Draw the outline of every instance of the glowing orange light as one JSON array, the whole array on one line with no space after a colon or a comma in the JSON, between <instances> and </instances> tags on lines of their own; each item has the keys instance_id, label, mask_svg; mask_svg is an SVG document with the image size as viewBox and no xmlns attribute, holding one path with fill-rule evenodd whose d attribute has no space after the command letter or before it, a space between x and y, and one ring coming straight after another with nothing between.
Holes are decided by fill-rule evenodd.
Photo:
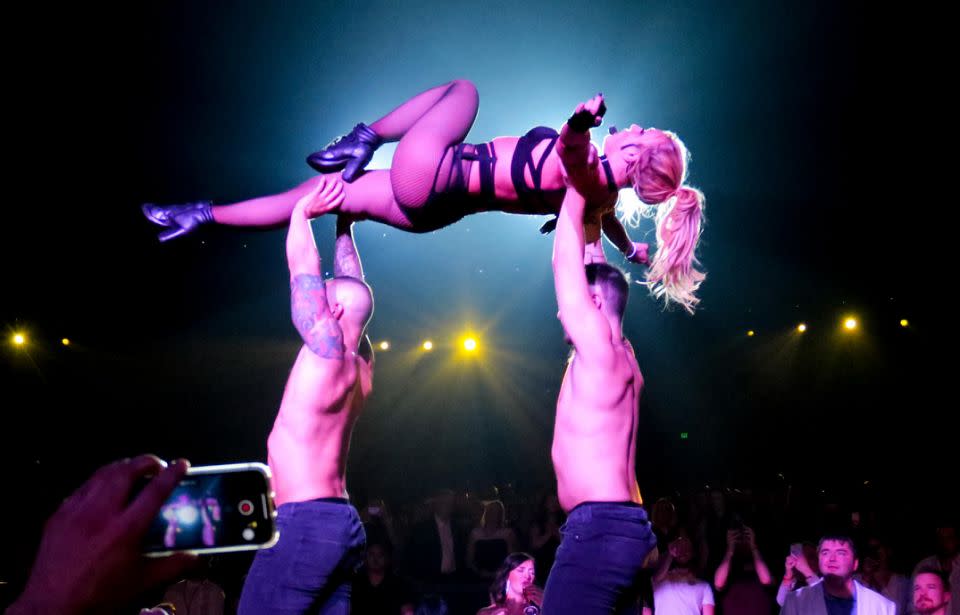
<instances>
[{"instance_id":1,"label":"glowing orange light","mask_svg":"<svg viewBox=\"0 0 960 615\"><path fill-rule=\"evenodd\" d=\"M807 329L807 325L803 323L802 323L797 326L797 331L800 333L804 333Z\"/></svg>"},{"instance_id":2,"label":"glowing orange light","mask_svg":"<svg viewBox=\"0 0 960 615\"><path fill-rule=\"evenodd\" d=\"M427 340L423 342L422 346L423 350L428 351L432 350L433 349L433 345L432 341L428 340Z\"/></svg>"},{"instance_id":3,"label":"glowing orange light","mask_svg":"<svg viewBox=\"0 0 960 615\"><path fill-rule=\"evenodd\" d=\"M464 340L463 345L464 349L470 352L475 351L478 345L477 340L471 337L469 337Z\"/></svg>"},{"instance_id":4,"label":"glowing orange light","mask_svg":"<svg viewBox=\"0 0 960 615\"><path fill-rule=\"evenodd\" d=\"M390 343L387 341L382 341L379 345L380 349L385 351L390 349Z\"/></svg>"},{"instance_id":5,"label":"glowing orange light","mask_svg":"<svg viewBox=\"0 0 960 615\"><path fill-rule=\"evenodd\" d=\"M26 336L20 333L13 334L12 340L15 345L20 346L24 345L26 342Z\"/></svg>"}]
</instances>

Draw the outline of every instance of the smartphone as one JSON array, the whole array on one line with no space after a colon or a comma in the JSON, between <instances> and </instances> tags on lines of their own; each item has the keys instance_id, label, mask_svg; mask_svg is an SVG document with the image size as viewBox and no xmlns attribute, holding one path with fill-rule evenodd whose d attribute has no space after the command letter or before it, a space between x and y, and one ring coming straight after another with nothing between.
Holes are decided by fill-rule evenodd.
<instances>
[{"instance_id":1,"label":"smartphone","mask_svg":"<svg viewBox=\"0 0 960 615\"><path fill-rule=\"evenodd\" d=\"M803 547L802 543L793 543L790 547L790 554L796 557L804 557L803 551Z\"/></svg>"},{"instance_id":2,"label":"smartphone","mask_svg":"<svg viewBox=\"0 0 960 615\"><path fill-rule=\"evenodd\" d=\"M156 515L145 537L142 550L145 554L160 556L179 551L188 551L203 554L262 549L272 547L279 538L275 523L276 513L269 468L261 462L191 467Z\"/></svg>"},{"instance_id":3,"label":"smartphone","mask_svg":"<svg viewBox=\"0 0 960 615\"><path fill-rule=\"evenodd\" d=\"M742 532L744 526L744 522L742 518L738 513L734 513L731 518L729 529L738 531Z\"/></svg>"}]
</instances>

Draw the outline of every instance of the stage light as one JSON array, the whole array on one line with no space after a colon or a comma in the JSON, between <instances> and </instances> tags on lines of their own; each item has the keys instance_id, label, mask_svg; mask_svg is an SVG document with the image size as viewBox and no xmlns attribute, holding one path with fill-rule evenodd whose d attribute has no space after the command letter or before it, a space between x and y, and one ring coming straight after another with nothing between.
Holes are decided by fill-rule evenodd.
<instances>
[{"instance_id":1,"label":"stage light","mask_svg":"<svg viewBox=\"0 0 960 615\"><path fill-rule=\"evenodd\" d=\"M387 341L383 341L379 344L379 348L384 351L389 350L391 344Z\"/></svg>"},{"instance_id":2,"label":"stage light","mask_svg":"<svg viewBox=\"0 0 960 615\"><path fill-rule=\"evenodd\" d=\"M199 511L197 507L192 505L180 505L176 511L176 516L180 524L185 525L191 525L197 522L199 518Z\"/></svg>"},{"instance_id":3,"label":"stage light","mask_svg":"<svg viewBox=\"0 0 960 615\"><path fill-rule=\"evenodd\" d=\"M20 333L13 334L12 340L13 344L17 346L23 346L26 342L26 338L24 334Z\"/></svg>"},{"instance_id":4,"label":"stage light","mask_svg":"<svg viewBox=\"0 0 960 615\"><path fill-rule=\"evenodd\" d=\"M807 329L807 325L804 323L802 323L797 326L797 331L800 333L804 333Z\"/></svg>"},{"instance_id":5,"label":"stage light","mask_svg":"<svg viewBox=\"0 0 960 615\"><path fill-rule=\"evenodd\" d=\"M904 328L909 326L909 321L906 319L901 319L900 322L901 327L905 327Z\"/></svg>"},{"instance_id":6,"label":"stage light","mask_svg":"<svg viewBox=\"0 0 960 615\"><path fill-rule=\"evenodd\" d=\"M425 340L422 345L422 349L426 351L430 351L433 349L433 345L432 341L428 340Z\"/></svg>"},{"instance_id":7,"label":"stage light","mask_svg":"<svg viewBox=\"0 0 960 615\"><path fill-rule=\"evenodd\" d=\"M472 352L476 350L478 345L476 339L472 337L467 337L469 338L464 339L463 344L464 349L469 352Z\"/></svg>"},{"instance_id":8,"label":"stage light","mask_svg":"<svg viewBox=\"0 0 960 615\"><path fill-rule=\"evenodd\" d=\"M843 325L846 330L851 331L855 330L858 325L858 321L853 317L847 317L844 321Z\"/></svg>"},{"instance_id":9,"label":"stage light","mask_svg":"<svg viewBox=\"0 0 960 615\"><path fill-rule=\"evenodd\" d=\"M756 334L755 333L753 330L748 330L747 332L747 336L752 337Z\"/></svg>"},{"instance_id":10,"label":"stage light","mask_svg":"<svg viewBox=\"0 0 960 615\"><path fill-rule=\"evenodd\" d=\"M63 346L69 346L71 343L71 341L67 338L63 338L61 341Z\"/></svg>"}]
</instances>

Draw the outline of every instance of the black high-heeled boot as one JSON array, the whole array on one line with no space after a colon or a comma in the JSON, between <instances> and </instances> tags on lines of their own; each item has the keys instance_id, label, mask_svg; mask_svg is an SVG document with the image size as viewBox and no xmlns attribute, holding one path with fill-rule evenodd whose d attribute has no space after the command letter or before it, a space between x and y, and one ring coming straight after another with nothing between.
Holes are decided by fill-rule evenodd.
<instances>
[{"instance_id":1,"label":"black high-heeled boot","mask_svg":"<svg viewBox=\"0 0 960 615\"><path fill-rule=\"evenodd\" d=\"M141 209L146 218L153 223L162 226L171 228L160 233L158 237L162 243L194 231L199 225L213 223L212 204L209 200L199 202L175 205L169 205L143 204Z\"/></svg>"},{"instance_id":2,"label":"black high-heeled boot","mask_svg":"<svg viewBox=\"0 0 960 615\"><path fill-rule=\"evenodd\" d=\"M321 150L308 156L307 163L316 170L322 173L330 173L344 169L342 177L345 182L352 183L363 171L372 158L374 151L383 143L383 139L375 132L363 123L358 123L349 134L340 137Z\"/></svg>"}]
</instances>

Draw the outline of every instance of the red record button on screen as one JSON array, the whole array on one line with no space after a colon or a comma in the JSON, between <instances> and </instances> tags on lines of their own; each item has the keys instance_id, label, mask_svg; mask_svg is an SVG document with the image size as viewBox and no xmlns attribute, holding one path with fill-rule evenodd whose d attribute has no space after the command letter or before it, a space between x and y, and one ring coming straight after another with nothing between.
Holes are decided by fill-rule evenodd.
<instances>
[{"instance_id":1,"label":"red record button on screen","mask_svg":"<svg viewBox=\"0 0 960 615\"><path fill-rule=\"evenodd\" d=\"M251 515L254 511L254 507L252 503L248 500L243 500L239 503L238 508L239 512L244 515Z\"/></svg>"}]
</instances>

